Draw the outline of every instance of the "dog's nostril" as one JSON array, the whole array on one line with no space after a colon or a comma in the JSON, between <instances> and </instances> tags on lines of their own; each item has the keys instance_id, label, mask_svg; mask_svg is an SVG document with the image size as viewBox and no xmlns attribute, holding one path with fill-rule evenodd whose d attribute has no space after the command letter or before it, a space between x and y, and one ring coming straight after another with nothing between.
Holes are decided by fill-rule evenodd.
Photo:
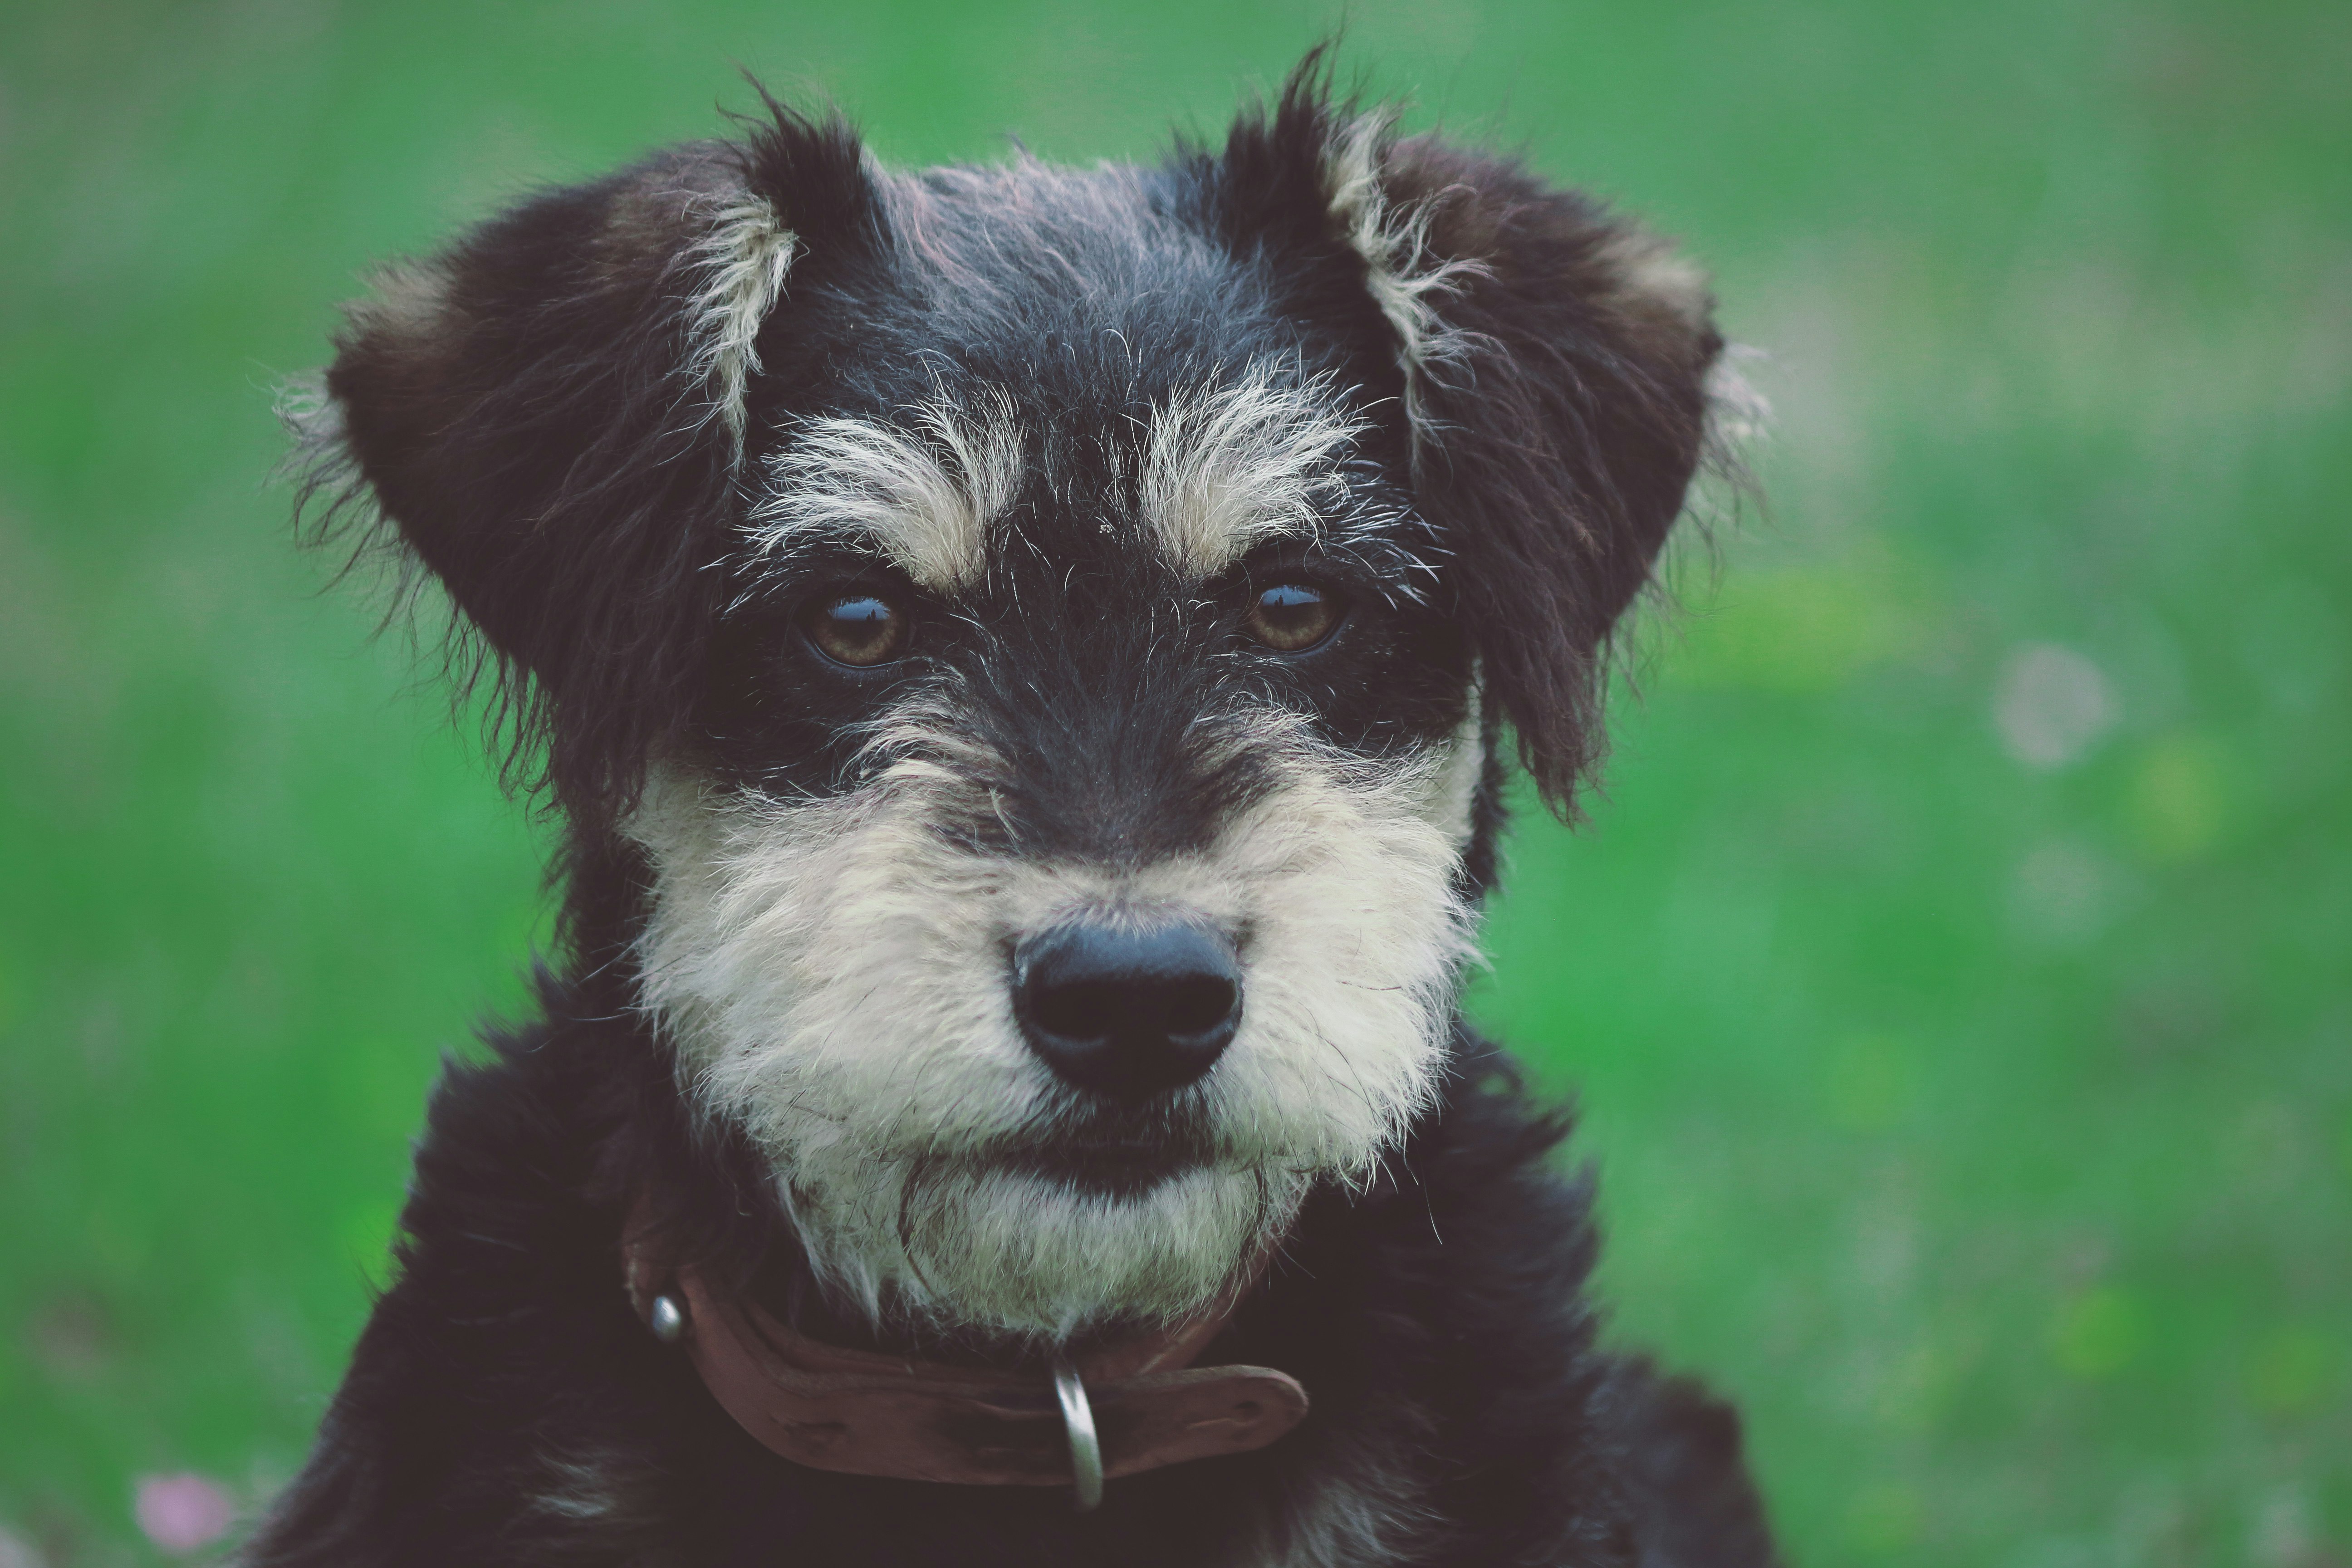
<instances>
[{"instance_id":1,"label":"dog's nostril","mask_svg":"<svg viewBox=\"0 0 2352 1568\"><path fill-rule=\"evenodd\" d=\"M1076 1086L1107 1093L1140 1097L1182 1086L1205 1073L1232 1038L1241 1008L1240 971L1230 942L1215 931L1185 922L1142 928L1091 921L1065 923L1024 941L1014 953L1015 1009L1032 1047L1057 1074Z\"/></svg>"},{"instance_id":2,"label":"dog's nostril","mask_svg":"<svg viewBox=\"0 0 2352 1568\"><path fill-rule=\"evenodd\" d=\"M1118 1026L1121 1014L1122 991L1114 984L1080 983L1057 985L1044 984L1034 986L1031 1011L1034 1023L1049 1033L1072 1039L1090 1039L1108 1037Z\"/></svg>"},{"instance_id":3,"label":"dog's nostril","mask_svg":"<svg viewBox=\"0 0 2352 1568\"><path fill-rule=\"evenodd\" d=\"M1170 983L1162 991L1160 1008L1162 1022L1170 1035L1197 1035L1228 1024L1235 1013L1239 988L1231 979L1201 974Z\"/></svg>"}]
</instances>

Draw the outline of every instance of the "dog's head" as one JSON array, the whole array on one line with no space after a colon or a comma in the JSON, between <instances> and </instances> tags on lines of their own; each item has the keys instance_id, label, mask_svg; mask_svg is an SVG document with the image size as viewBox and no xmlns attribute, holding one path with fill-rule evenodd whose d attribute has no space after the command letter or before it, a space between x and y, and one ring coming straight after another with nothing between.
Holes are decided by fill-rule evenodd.
<instances>
[{"instance_id":1,"label":"dog's head","mask_svg":"<svg viewBox=\"0 0 2352 1568\"><path fill-rule=\"evenodd\" d=\"M574 826L640 854L649 889L634 952L644 997L694 1100L763 1151L815 1263L847 1300L942 1324L1042 1335L1199 1308L1280 1230L1316 1181L1362 1179L1433 1095L1483 872L1499 734L1563 809L1595 757L1606 637L1648 575L1699 458L1714 336L1703 282L1652 238L1517 168L1328 104L1309 70L1216 151L1184 149L1162 167L880 169L845 127L778 110L742 142L692 146L520 206L357 306L328 384L340 451L482 642Z\"/></svg>"}]
</instances>

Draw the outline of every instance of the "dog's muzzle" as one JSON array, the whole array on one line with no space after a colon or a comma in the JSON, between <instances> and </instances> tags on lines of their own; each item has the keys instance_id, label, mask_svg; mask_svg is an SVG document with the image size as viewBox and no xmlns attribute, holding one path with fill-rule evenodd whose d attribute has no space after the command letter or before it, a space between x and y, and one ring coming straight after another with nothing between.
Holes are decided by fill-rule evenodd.
<instances>
[{"instance_id":1,"label":"dog's muzzle","mask_svg":"<svg viewBox=\"0 0 2352 1568\"><path fill-rule=\"evenodd\" d=\"M1012 982L1016 1015L1029 1046L1064 1081L1081 1089L1118 1099L1138 1100L1181 1088L1206 1074L1234 1037L1244 1005L1241 967L1232 942L1213 928L1181 920L1142 925L1099 918L1082 918L1055 925L1021 941L1012 955Z\"/></svg>"}]
</instances>

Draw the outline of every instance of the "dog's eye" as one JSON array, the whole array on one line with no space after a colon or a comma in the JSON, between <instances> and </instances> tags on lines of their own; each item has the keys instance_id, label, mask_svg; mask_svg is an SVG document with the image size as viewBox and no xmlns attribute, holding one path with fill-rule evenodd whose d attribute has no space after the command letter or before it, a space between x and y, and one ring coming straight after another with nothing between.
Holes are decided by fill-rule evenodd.
<instances>
[{"instance_id":1,"label":"dog's eye","mask_svg":"<svg viewBox=\"0 0 2352 1568\"><path fill-rule=\"evenodd\" d=\"M1320 644L1334 632L1344 614L1345 604L1336 593L1302 582L1283 582L1260 590L1244 618L1244 629L1255 639L1271 648L1283 653L1301 652Z\"/></svg>"},{"instance_id":2,"label":"dog's eye","mask_svg":"<svg viewBox=\"0 0 2352 1568\"><path fill-rule=\"evenodd\" d=\"M821 596L803 612L803 626L809 639L824 657L843 665L863 668L887 663L902 657L908 639L908 615L891 601L871 592L849 591Z\"/></svg>"}]
</instances>

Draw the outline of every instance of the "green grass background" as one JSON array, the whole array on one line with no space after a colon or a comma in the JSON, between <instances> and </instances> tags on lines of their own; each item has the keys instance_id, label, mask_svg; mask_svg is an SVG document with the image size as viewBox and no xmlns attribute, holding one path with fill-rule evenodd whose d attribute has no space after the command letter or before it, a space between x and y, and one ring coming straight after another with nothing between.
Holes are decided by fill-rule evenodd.
<instances>
[{"instance_id":1,"label":"green grass background","mask_svg":"<svg viewBox=\"0 0 2352 1568\"><path fill-rule=\"evenodd\" d=\"M2346 1564L2352 1552L2352 14L2337 4L1355 3L1347 58L1433 121L1501 141L1648 214L1706 259L1777 420L1757 459L1771 504L1679 563L1687 612L1656 623L1591 828L1522 827L1479 1009L1587 1112L1582 1148L1602 1169L1613 1331L1736 1394L1790 1555L1801 1564ZM1244 85L1272 81L1339 13L1309 5L326 4L13 0L0 14L0 1528L28 1563L151 1562L129 1511L136 1475L195 1468L255 1503L294 1468L367 1306L435 1057L502 1006L544 919L533 837L371 609L289 548L268 388L322 357L333 311L369 260L422 247L539 182L585 175L746 101L730 63L839 97L894 162L997 158L1009 131L1048 157L1150 156L1171 121L1216 128ZM2020 760L2056 668L2089 691L2063 762Z\"/></svg>"}]
</instances>

